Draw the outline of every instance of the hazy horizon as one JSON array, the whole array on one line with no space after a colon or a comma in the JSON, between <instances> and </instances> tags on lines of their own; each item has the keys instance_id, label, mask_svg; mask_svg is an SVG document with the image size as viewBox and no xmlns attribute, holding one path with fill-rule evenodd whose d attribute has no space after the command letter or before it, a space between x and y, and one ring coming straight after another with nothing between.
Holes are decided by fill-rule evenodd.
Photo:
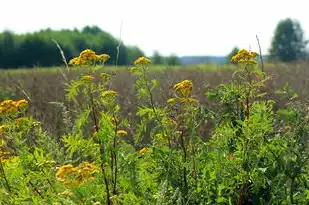
<instances>
[{"instance_id":1,"label":"hazy horizon","mask_svg":"<svg viewBox=\"0 0 309 205\"><path fill-rule=\"evenodd\" d=\"M138 0L126 1L122 0L104 1L95 0L87 2L75 0L59 1L61 0L47 1L32 0L24 1L13 0L3 2L0 17L6 21L0 21L0 31L8 30L18 33L32 32L48 28L55 30L81 28L87 25L95 25L119 39L121 25L122 23L122 40L127 45L135 45L144 51L146 55L151 55L156 49L163 55L175 54L179 56L223 56L228 54L235 45L241 48L250 48L257 51L256 35L259 36L263 54L266 55L276 26L279 21L286 18L296 19L300 22L307 39L309 30L309 21L306 22L307 12L304 0L287 1L281 0L268 1L262 0L254 4L244 0L237 0L231 1L221 0L206 2L205 0L179 1L148 0L147 2Z\"/></svg>"}]
</instances>

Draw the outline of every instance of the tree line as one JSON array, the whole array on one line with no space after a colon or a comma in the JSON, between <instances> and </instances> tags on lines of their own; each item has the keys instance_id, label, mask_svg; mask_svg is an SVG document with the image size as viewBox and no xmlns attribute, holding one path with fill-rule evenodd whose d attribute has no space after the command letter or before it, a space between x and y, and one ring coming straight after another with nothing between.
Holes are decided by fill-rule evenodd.
<instances>
[{"instance_id":1,"label":"tree line","mask_svg":"<svg viewBox=\"0 0 309 205\"><path fill-rule=\"evenodd\" d=\"M58 31L47 29L32 33L24 34L15 34L9 31L5 31L0 34L0 68L15 68L40 66L41 67L58 66L63 64L62 58L58 49L53 39L56 40L61 47L67 59L70 59L80 53L80 51L89 48L94 50L98 53L107 53L112 57L106 64L115 64L117 56L117 48L119 45L119 40L116 39L108 33L103 31L98 26L87 26L80 30L75 29L73 30L65 29ZM132 63L136 58L144 55L142 50L135 46L131 46L121 45L117 63L120 65L126 65Z\"/></svg>"},{"instance_id":2,"label":"tree line","mask_svg":"<svg viewBox=\"0 0 309 205\"><path fill-rule=\"evenodd\" d=\"M307 45L309 41L305 37L304 32L299 22L299 21L291 19L292 18L288 18L280 21L277 25L273 36L269 50L269 55L267 55L267 60L274 61L291 62L301 60L307 60L309 57L309 53L307 49ZM227 57L228 60L237 53L239 49L238 47L234 47L230 54Z\"/></svg>"}]
</instances>

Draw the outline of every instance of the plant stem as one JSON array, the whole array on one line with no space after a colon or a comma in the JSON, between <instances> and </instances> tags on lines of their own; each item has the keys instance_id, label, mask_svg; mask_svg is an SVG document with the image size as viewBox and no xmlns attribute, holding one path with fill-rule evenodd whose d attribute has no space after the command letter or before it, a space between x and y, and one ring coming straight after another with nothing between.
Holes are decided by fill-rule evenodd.
<instances>
[{"instance_id":1,"label":"plant stem","mask_svg":"<svg viewBox=\"0 0 309 205\"><path fill-rule=\"evenodd\" d=\"M182 132L180 137L181 141L181 144L183 152L183 164L184 162L183 169L183 176L184 184L185 198L188 190L187 179L186 160L187 162L187 153L185 145L184 136L183 137L184 133Z\"/></svg>"},{"instance_id":2,"label":"plant stem","mask_svg":"<svg viewBox=\"0 0 309 205\"><path fill-rule=\"evenodd\" d=\"M114 169L112 173L114 174L114 179L113 190L113 194L115 195L117 194L116 190L117 184L117 177L118 167L117 162L116 147L117 149L116 144L117 136L118 124L115 114L115 112L113 112L113 117L115 121L115 133L113 141L113 148L112 153L113 159Z\"/></svg>"},{"instance_id":3,"label":"plant stem","mask_svg":"<svg viewBox=\"0 0 309 205\"><path fill-rule=\"evenodd\" d=\"M6 177L6 175L1 161L0 163L0 170L2 174L6 184L8 190L11 194L11 189L8 181Z\"/></svg>"},{"instance_id":4,"label":"plant stem","mask_svg":"<svg viewBox=\"0 0 309 205\"><path fill-rule=\"evenodd\" d=\"M290 190L290 198L291 204L294 204L294 198L293 194L294 190L295 179L294 175L291 179Z\"/></svg>"},{"instance_id":5,"label":"plant stem","mask_svg":"<svg viewBox=\"0 0 309 205\"><path fill-rule=\"evenodd\" d=\"M104 166L104 160L105 152L104 145L99 139L100 146L101 164L101 169L103 176L104 181L106 190L106 198L107 196L106 203L107 205L111 205L112 204L110 198L109 186L107 178L106 173ZM94 123L96 133L97 132L99 131L99 127L97 117L95 112L95 108L93 96L91 91L89 87L88 91L89 91L90 104L92 112L93 121Z\"/></svg>"}]
</instances>

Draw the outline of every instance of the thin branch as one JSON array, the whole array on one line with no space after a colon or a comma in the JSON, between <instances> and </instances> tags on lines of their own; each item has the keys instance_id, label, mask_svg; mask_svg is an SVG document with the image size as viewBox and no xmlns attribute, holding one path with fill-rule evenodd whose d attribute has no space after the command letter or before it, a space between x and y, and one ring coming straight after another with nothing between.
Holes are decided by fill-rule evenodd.
<instances>
[{"instance_id":1,"label":"thin branch","mask_svg":"<svg viewBox=\"0 0 309 205\"><path fill-rule=\"evenodd\" d=\"M56 45L59 50L62 57L62 59L66 66L66 69L69 70L69 67L66 60L64 53L62 49L56 40L52 39L52 40ZM60 70L65 80L68 82L68 79L66 75L62 70L61 68Z\"/></svg>"},{"instance_id":2,"label":"thin branch","mask_svg":"<svg viewBox=\"0 0 309 205\"><path fill-rule=\"evenodd\" d=\"M264 73L264 64L261 50L260 42L257 34L256 36L257 42L259 47L259 51L261 63L261 69Z\"/></svg>"}]
</instances>

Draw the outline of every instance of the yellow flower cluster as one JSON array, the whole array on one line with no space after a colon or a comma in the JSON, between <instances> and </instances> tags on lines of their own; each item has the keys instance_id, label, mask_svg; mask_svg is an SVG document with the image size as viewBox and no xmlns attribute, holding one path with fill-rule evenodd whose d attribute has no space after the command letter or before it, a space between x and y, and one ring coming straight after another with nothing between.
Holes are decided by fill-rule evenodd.
<instances>
[{"instance_id":1,"label":"yellow flower cluster","mask_svg":"<svg viewBox=\"0 0 309 205\"><path fill-rule=\"evenodd\" d=\"M58 196L71 197L73 195L71 191L68 189L65 190L57 195L60 195Z\"/></svg>"},{"instance_id":2,"label":"yellow flower cluster","mask_svg":"<svg viewBox=\"0 0 309 205\"><path fill-rule=\"evenodd\" d=\"M105 62L106 61L111 57L107 54L103 54L99 55L96 55L96 60L97 60Z\"/></svg>"},{"instance_id":3,"label":"yellow flower cluster","mask_svg":"<svg viewBox=\"0 0 309 205\"><path fill-rule=\"evenodd\" d=\"M256 52L249 51L244 49L240 49L236 55L232 57L231 61L236 63L243 64L254 64L258 63L253 59L258 55Z\"/></svg>"},{"instance_id":4,"label":"yellow flower cluster","mask_svg":"<svg viewBox=\"0 0 309 205\"><path fill-rule=\"evenodd\" d=\"M11 156L12 158L12 153L8 152L3 152L1 149L0 151L0 163L3 163L7 161L7 159L8 161Z\"/></svg>"},{"instance_id":5,"label":"yellow flower cluster","mask_svg":"<svg viewBox=\"0 0 309 205\"><path fill-rule=\"evenodd\" d=\"M82 76L82 81L85 83L91 83L93 81L94 77L90 75L86 75Z\"/></svg>"},{"instance_id":6,"label":"yellow flower cluster","mask_svg":"<svg viewBox=\"0 0 309 205\"><path fill-rule=\"evenodd\" d=\"M151 60L145 57L140 57L133 63L136 65L144 65L151 64Z\"/></svg>"},{"instance_id":7,"label":"yellow flower cluster","mask_svg":"<svg viewBox=\"0 0 309 205\"><path fill-rule=\"evenodd\" d=\"M76 168L73 165L69 164L68 165L64 165L59 168L56 174L56 179L59 181L65 182L65 180L66 182L65 177L68 175L72 173L76 172Z\"/></svg>"},{"instance_id":8,"label":"yellow flower cluster","mask_svg":"<svg viewBox=\"0 0 309 205\"><path fill-rule=\"evenodd\" d=\"M20 109L24 108L28 106L28 101L27 101L23 99L23 100L16 101L10 100L5 100L0 103L0 113L13 113L18 112L18 109Z\"/></svg>"},{"instance_id":9,"label":"yellow flower cluster","mask_svg":"<svg viewBox=\"0 0 309 205\"><path fill-rule=\"evenodd\" d=\"M185 80L181 82L174 85L173 89L176 91L180 92L183 96L187 96L188 95L192 92L193 86L193 85L192 81L188 80Z\"/></svg>"},{"instance_id":10,"label":"yellow flower cluster","mask_svg":"<svg viewBox=\"0 0 309 205\"><path fill-rule=\"evenodd\" d=\"M139 149L139 154L143 154L147 152L148 150L148 149L144 147L144 149L143 147L140 151Z\"/></svg>"},{"instance_id":11,"label":"yellow flower cluster","mask_svg":"<svg viewBox=\"0 0 309 205\"><path fill-rule=\"evenodd\" d=\"M98 171L98 168L94 163L84 162L82 164L77 167L77 173L76 180L79 182L87 182L88 180L95 179L93 176L94 173Z\"/></svg>"},{"instance_id":12,"label":"yellow flower cluster","mask_svg":"<svg viewBox=\"0 0 309 205\"><path fill-rule=\"evenodd\" d=\"M94 179L93 176L94 173L98 171L98 170L97 166L93 163L85 162L84 162L77 167L74 167L74 166L70 164L61 166L58 170L56 174L56 179L67 184L70 182L66 179L69 175L73 175L75 180L78 182L86 182L90 179Z\"/></svg>"},{"instance_id":13,"label":"yellow flower cluster","mask_svg":"<svg viewBox=\"0 0 309 205\"><path fill-rule=\"evenodd\" d=\"M179 99L181 103L199 103L199 101L197 99L193 98L176 98ZM168 101L166 102L171 104L176 102L176 99L175 98L171 98L167 100Z\"/></svg>"},{"instance_id":14,"label":"yellow flower cluster","mask_svg":"<svg viewBox=\"0 0 309 205\"><path fill-rule=\"evenodd\" d=\"M117 133L119 135L128 135L128 133L124 130L118 130Z\"/></svg>"},{"instance_id":15,"label":"yellow flower cluster","mask_svg":"<svg viewBox=\"0 0 309 205\"><path fill-rule=\"evenodd\" d=\"M81 65L86 65L96 61L106 62L104 61L106 61L111 57L107 54L103 54L97 55L94 51L90 49L85 49L87 50L82 51L79 56L74 58L69 61L69 65L76 65L74 66Z\"/></svg>"},{"instance_id":16,"label":"yellow flower cluster","mask_svg":"<svg viewBox=\"0 0 309 205\"><path fill-rule=\"evenodd\" d=\"M111 96L116 96L119 94L115 91L111 90L106 90L108 91L103 91L102 93L102 97Z\"/></svg>"},{"instance_id":17,"label":"yellow flower cluster","mask_svg":"<svg viewBox=\"0 0 309 205\"><path fill-rule=\"evenodd\" d=\"M167 103L175 103L175 98L171 98L167 100Z\"/></svg>"}]
</instances>

